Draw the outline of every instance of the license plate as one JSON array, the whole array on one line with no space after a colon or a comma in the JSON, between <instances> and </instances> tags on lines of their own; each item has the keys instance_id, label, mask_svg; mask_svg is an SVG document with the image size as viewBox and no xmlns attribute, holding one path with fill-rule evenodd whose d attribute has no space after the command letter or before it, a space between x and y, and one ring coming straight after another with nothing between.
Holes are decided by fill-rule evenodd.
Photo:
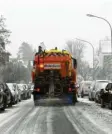
<instances>
[{"instance_id":1,"label":"license plate","mask_svg":"<svg viewBox=\"0 0 112 134\"><path fill-rule=\"evenodd\" d=\"M60 69L61 67L61 65L59 64L55 64L51 63L53 64L44 64L44 69Z\"/></svg>"}]
</instances>

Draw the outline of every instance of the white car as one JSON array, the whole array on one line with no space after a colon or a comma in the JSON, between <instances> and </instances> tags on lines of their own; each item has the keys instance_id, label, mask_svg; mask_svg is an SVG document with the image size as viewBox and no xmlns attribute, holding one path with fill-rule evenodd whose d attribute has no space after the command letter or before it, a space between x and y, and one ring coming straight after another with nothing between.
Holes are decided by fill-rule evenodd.
<instances>
[{"instance_id":1,"label":"white car","mask_svg":"<svg viewBox=\"0 0 112 134\"><path fill-rule=\"evenodd\" d=\"M88 96L90 88L90 86L92 82L93 81L83 81L80 83L79 92L80 95L83 99L84 96Z\"/></svg>"},{"instance_id":2,"label":"white car","mask_svg":"<svg viewBox=\"0 0 112 134\"><path fill-rule=\"evenodd\" d=\"M97 91L105 87L110 81L111 80L97 80L93 81L90 87L89 94L88 98L90 99L88 100L95 100Z\"/></svg>"},{"instance_id":3,"label":"white car","mask_svg":"<svg viewBox=\"0 0 112 134\"><path fill-rule=\"evenodd\" d=\"M19 90L21 90L21 98L22 100L26 100L27 99L27 95L26 84L18 84Z\"/></svg>"}]
</instances>

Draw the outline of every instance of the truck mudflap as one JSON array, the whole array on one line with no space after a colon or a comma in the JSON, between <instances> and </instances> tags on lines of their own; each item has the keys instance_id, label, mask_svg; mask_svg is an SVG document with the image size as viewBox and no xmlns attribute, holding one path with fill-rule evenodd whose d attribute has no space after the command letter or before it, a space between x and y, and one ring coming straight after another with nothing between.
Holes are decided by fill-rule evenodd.
<instances>
[{"instance_id":1,"label":"truck mudflap","mask_svg":"<svg viewBox=\"0 0 112 134\"><path fill-rule=\"evenodd\" d=\"M71 104L75 104L77 101L78 103L77 98L77 88L75 84L73 83L72 82L69 86L68 93L68 102Z\"/></svg>"}]
</instances>

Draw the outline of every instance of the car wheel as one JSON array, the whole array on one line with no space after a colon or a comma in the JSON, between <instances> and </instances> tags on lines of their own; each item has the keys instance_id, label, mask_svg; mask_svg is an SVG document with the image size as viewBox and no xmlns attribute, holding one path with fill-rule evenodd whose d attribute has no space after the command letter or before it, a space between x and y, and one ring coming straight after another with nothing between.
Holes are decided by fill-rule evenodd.
<instances>
[{"instance_id":1,"label":"car wheel","mask_svg":"<svg viewBox=\"0 0 112 134\"><path fill-rule=\"evenodd\" d=\"M29 96L29 100L31 97L31 93Z\"/></svg>"},{"instance_id":2,"label":"car wheel","mask_svg":"<svg viewBox=\"0 0 112 134\"><path fill-rule=\"evenodd\" d=\"M18 98L15 102L16 105L18 102Z\"/></svg>"},{"instance_id":3,"label":"car wheel","mask_svg":"<svg viewBox=\"0 0 112 134\"><path fill-rule=\"evenodd\" d=\"M109 109L111 109L112 111L112 101L110 101L109 104Z\"/></svg>"},{"instance_id":4,"label":"car wheel","mask_svg":"<svg viewBox=\"0 0 112 134\"><path fill-rule=\"evenodd\" d=\"M98 103L97 99L96 98L94 99L96 103Z\"/></svg>"},{"instance_id":5,"label":"car wheel","mask_svg":"<svg viewBox=\"0 0 112 134\"><path fill-rule=\"evenodd\" d=\"M85 97L84 96L83 92L81 92L81 98Z\"/></svg>"},{"instance_id":6,"label":"car wheel","mask_svg":"<svg viewBox=\"0 0 112 134\"><path fill-rule=\"evenodd\" d=\"M91 98L92 101L94 101L94 98Z\"/></svg>"},{"instance_id":7,"label":"car wheel","mask_svg":"<svg viewBox=\"0 0 112 134\"><path fill-rule=\"evenodd\" d=\"M12 107L12 103L11 102L8 106L8 107Z\"/></svg>"},{"instance_id":8,"label":"car wheel","mask_svg":"<svg viewBox=\"0 0 112 134\"><path fill-rule=\"evenodd\" d=\"M2 106L1 110L4 111L7 105L6 99L4 99L3 104L3 108Z\"/></svg>"},{"instance_id":9,"label":"car wheel","mask_svg":"<svg viewBox=\"0 0 112 134\"><path fill-rule=\"evenodd\" d=\"M98 103L101 104L101 99L99 95L98 98Z\"/></svg>"},{"instance_id":10,"label":"car wheel","mask_svg":"<svg viewBox=\"0 0 112 134\"><path fill-rule=\"evenodd\" d=\"M1 109L1 111L4 111L6 107L4 105Z\"/></svg>"},{"instance_id":11,"label":"car wheel","mask_svg":"<svg viewBox=\"0 0 112 134\"><path fill-rule=\"evenodd\" d=\"M8 107L12 107L13 104L11 100L10 103L9 102Z\"/></svg>"},{"instance_id":12,"label":"car wheel","mask_svg":"<svg viewBox=\"0 0 112 134\"><path fill-rule=\"evenodd\" d=\"M24 93L22 99L25 100L25 95Z\"/></svg>"},{"instance_id":13,"label":"car wheel","mask_svg":"<svg viewBox=\"0 0 112 134\"><path fill-rule=\"evenodd\" d=\"M88 97L89 101L91 101L91 98L89 94Z\"/></svg>"},{"instance_id":14,"label":"car wheel","mask_svg":"<svg viewBox=\"0 0 112 134\"><path fill-rule=\"evenodd\" d=\"M101 99L101 108L104 108L105 106L104 101L105 100Z\"/></svg>"},{"instance_id":15,"label":"car wheel","mask_svg":"<svg viewBox=\"0 0 112 134\"><path fill-rule=\"evenodd\" d=\"M97 104L98 102L96 95L94 100Z\"/></svg>"}]
</instances>

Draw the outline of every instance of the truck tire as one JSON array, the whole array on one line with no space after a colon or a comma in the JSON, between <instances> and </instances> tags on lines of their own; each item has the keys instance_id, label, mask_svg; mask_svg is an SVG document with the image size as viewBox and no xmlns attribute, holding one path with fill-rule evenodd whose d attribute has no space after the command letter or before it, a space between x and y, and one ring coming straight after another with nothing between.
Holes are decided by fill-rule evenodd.
<instances>
[{"instance_id":1,"label":"truck tire","mask_svg":"<svg viewBox=\"0 0 112 134\"><path fill-rule=\"evenodd\" d=\"M38 98L36 94L34 92L33 97L34 105L37 106L38 106Z\"/></svg>"},{"instance_id":2,"label":"truck tire","mask_svg":"<svg viewBox=\"0 0 112 134\"><path fill-rule=\"evenodd\" d=\"M76 94L73 94L72 100L72 104L76 105L74 104L77 102L77 98Z\"/></svg>"}]
</instances>

